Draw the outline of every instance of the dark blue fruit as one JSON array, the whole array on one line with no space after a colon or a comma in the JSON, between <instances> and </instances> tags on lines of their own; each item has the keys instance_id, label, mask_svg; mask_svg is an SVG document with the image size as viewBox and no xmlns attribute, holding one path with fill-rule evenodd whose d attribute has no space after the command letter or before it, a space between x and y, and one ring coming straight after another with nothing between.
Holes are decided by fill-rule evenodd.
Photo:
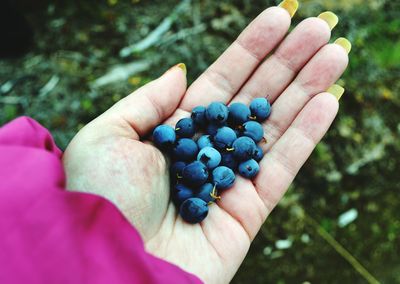
<instances>
[{"instance_id":1,"label":"dark blue fruit","mask_svg":"<svg viewBox=\"0 0 400 284\"><path fill-rule=\"evenodd\" d=\"M217 132L220 127L221 127L220 125L212 124L208 124L206 128L207 135L208 134L212 136L214 136Z\"/></svg>"},{"instance_id":2,"label":"dark blue fruit","mask_svg":"<svg viewBox=\"0 0 400 284\"><path fill-rule=\"evenodd\" d=\"M256 149L255 150L253 155L253 159L257 161L258 162L262 160L263 156L264 156L263 151L261 147L257 145Z\"/></svg>"},{"instance_id":3,"label":"dark blue fruit","mask_svg":"<svg viewBox=\"0 0 400 284\"><path fill-rule=\"evenodd\" d=\"M214 186L210 183L206 183L200 187L195 195L195 197L199 198L206 202L207 203L214 202L216 198L216 193L214 189Z\"/></svg>"},{"instance_id":4,"label":"dark blue fruit","mask_svg":"<svg viewBox=\"0 0 400 284\"><path fill-rule=\"evenodd\" d=\"M208 207L206 202L199 198L190 198L185 201L184 201L180 207L180 215L185 221L193 224L198 223L205 219L208 213Z\"/></svg>"},{"instance_id":5,"label":"dark blue fruit","mask_svg":"<svg viewBox=\"0 0 400 284\"><path fill-rule=\"evenodd\" d=\"M201 149L198 154L197 156L197 160L203 163L208 169L212 169L216 167L220 164L221 160L221 154L215 149L211 147L206 147L202 149Z\"/></svg>"},{"instance_id":6,"label":"dark blue fruit","mask_svg":"<svg viewBox=\"0 0 400 284\"><path fill-rule=\"evenodd\" d=\"M209 135L203 135L197 140L197 144L199 149L202 149L206 147L214 147L213 142L211 140L211 136Z\"/></svg>"},{"instance_id":7,"label":"dark blue fruit","mask_svg":"<svg viewBox=\"0 0 400 284\"><path fill-rule=\"evenodd\" d=\"M243 127L242 132L243 136L246 136L251 138L257 143L262 140L264 133L263 127L262 126L259 122L253 121L248 121L243 124Z\"/></svg>"},{"instance_id":8,"label":"dark blue fruit","mask_svg":"<svg viewBox=\"0 0 400 284\"><path fill-rule=\"evenodd\" d=\"M183 169L182 174L183 180L186 184L194 186L199 186L203 184L207 181L209 175L208 172L207 167L202 163L198 161L196 161L189 164Z\"/></svg>"},{"instance_id":9,"label":"dark blue fruit","mask_svg":"<svg viewBox=\"0 0 400 284\"><path fill-rule=\"evenodd\" d=\"M217 132L214 136L214 145L219 149L226 149L232 147L233 142L237 139L237 136L234 130L231 128L225 126L220 128L219 128Z\"/></svg>"},{"instance_id":10,"label":"dark blue fruit","mask_svg":"<svg viewBox=\"0 0 400 284\"><path fill-rule=\"evenodd\" d=\"M202 106L198 106L194 108L193 107L191 117L197 126L205 126L207 122L205 114L206 110L206 107Z\"/></svg>"},{"instance_id":11,"label":"dark blue fruit","mask_svg":"<svg viewBox=\"0 0 400 284\"><path fill-rule=\"evenodd\" d=\"M170 168L170 172L171 176L174 180L178 179L178 177L182 178L182 174L183 168L187 165L186 163L181 161L176 161L178 162L173 163L171 167Z\"/></svg>"},{"instance_id":12,"label":"dark blue fruit","mask_svg":"<svg viewBox=\"0 0 400 284\"><path fill-rule=\"evenodd\" d=\"M252 158L256 149L256 144L251 138L243 136L235 140L232 146L234 148L233 153L236 159L240 161L243 161L248 160Z\"/></svg>"},{"instance_id":13,"label":"dark blue fruit","mask_svg":"<svg viewBox=\"0 0 400 284\"><path fill-rule=\"evenodd\" d=\"M229 123L235 126L240 125L249 120L251 113L249 107L242 103L233 103L228 107L229 111L229 118L228 116Z\"/></svg>"},{"instance_id":14,"label":"dark blue fruit","mask_svg":"<svg viewBox=\"0 0 400 284\"><path fill-rule=\"evenodd\" d=\"M255 98L250 104L250 108L252 117L256 120L260 122L262 122L266 120L269 116L271 112L271 106L269 102L266 98Z\"/></svg>"},{"instance_id":15,"label":"dark blue fruit","mask_svg":"<svg viewBox=\"0 0 400 284\"><path fill-rule=\"evenodd\" d=\"M173 190L172 195L172 199L174 203L178 206L188 199L194 197L194 195L193 190L186 186L182 184L176 184Z\"/></svg>"},{"instance_id":16,"label":"dark blue fruit","mask_svg":"<svg viewBox=\"0 0 400 284\"><path fill-rule=\"evenodd\" d=\"M240 174L244 177L250 179L254 178L258 173L260 168L259 169L259 165L254 159L250 159L239 164L239 165L238 169Z\"/></svg>"},{"instance_id":17,"label":"dark blue fruit","mask_svg":"<svg viewBox=\"0 0 400 284\"><path fill-rule=\"evenodd\" d=\"M174 157L178 160L185 161L187 161L194 160L197 155L198 151L198 148L196 142L195 142L191 139L187 138L178 139L173 150Z\"/></svg>"},{"instance_id":18,"label":"dark blue fruit","mask_svg":"<svg viewBox=\"0 0 400 284\"><path fill-rule=\"evenodd\" d=\"M234 172L236 169L238 164L232 152L226 152L221 154L221 160L220 164L221 166L225 166L233 170Z\"/></svg>"},{"instance_id":19,"label":"dark blue fruit","mask_svg":"<svg viewBox=\"0 0 400 284\"><path fill-rule=\"evenodd\" d=\"M224 166L218 166L220 167L215 168L212 173L213 182L215 185L217 189L227 189L233 186L235 179L235 175L233 171L229 168Z\"/></svg>"},{"instance_id":20,"label":"dark blue fruit","mask_svg":"<svg viewBox=\"0 0 400 284\"><path fill-rule=\"evenodd\" d=\"M167 125L159 125L154 129L153 134L153 140L156 146L161 149L167 149L171 148L174 144L176 139L176 135L174 129L171 127Z\"/></svg>"},{"instance_id":21,"label":"dark blue fruit","mask_svg":"<svg viewBox=\"0 0 400 284\"><path fill-rule=\"evenodd\" d=\"M227 106L224 104L220 102L213 102L207 107L206 112L206 116L207 120L211 123L217 124L221 124L227 121L229 112Z\"/></svg>"},{"instance_id":22,"label":"dark blue fruit","mask_svg":"<svg viewBox=\"0 0 400 284\"><path fill-rule=\"evenodd\" d=\"M188 138L192 137L195 133L196 130L194 121L190 118L181 118L177 123L175 129L176 134L181 137Z\"/></svg>"}]
</instances>

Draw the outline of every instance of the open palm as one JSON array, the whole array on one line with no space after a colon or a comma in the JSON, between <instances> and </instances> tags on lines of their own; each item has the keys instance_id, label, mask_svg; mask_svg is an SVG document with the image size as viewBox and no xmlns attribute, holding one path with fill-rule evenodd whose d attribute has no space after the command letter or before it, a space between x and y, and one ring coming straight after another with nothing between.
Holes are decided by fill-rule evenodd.
<instances>
[{"instance_id":1,"label":"open palm","mask_svg":"<svg viewBox=\"0 0 400 284\"><path fill-rule=\"evenodd\" d=\"M243 260L253 239L270 212L281 198L300 168L333 121L338 109L338 101L333 95L324 92L341 76L347 65L348 59L346 50L337 44L327 44L330 38L330 28L326 22L318 18L310 18L303 21L285 38L291 22L289 13L282 8L273 7L264 11L247 27L233 44L186 90L186 74L178 65L172 68L162 76L123 99L80 131L70 144L64 155L64 161L69 189L94 193L110 199L140 232L149 251L195 274L208 283L226 283L230 281ZM210 207L209 215L202 223L194 225L185 223L176 213L176 209L169 200L169 187L168 162L161 152L146 140L154 127L161 123L173 124L182 117L189 116L192 108L198 105L207 105L213 101L249 103L253 97L267 97L273 104L271 117L264 123L265 133L268 143L264 145L265 156L260 163L261 170L255 180L251 181L238 177L234 187L222 193L222 199Z\"/></svg>"}]
</instances>

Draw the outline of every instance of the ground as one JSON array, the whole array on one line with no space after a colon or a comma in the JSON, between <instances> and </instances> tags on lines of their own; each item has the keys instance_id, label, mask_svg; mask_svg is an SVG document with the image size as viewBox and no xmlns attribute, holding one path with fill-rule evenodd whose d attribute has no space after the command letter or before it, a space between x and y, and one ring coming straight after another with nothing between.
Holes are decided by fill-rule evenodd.
<instances>
[{"instance_id":1,"label":"ground","mask_svg":"<svg viewBox=\"0 0 400 284\"><path fill-rule=\"evenodd\" d=\"M373 277L384 283L400 283L400 263L398 256L400 249L400 184L398 176L400 169L399 117L400 91L400 5L393 1L335 1L311 0L301 2L301 8L295 19L295 23L308 16L314 16L327 9L333 10L340 18L340 23L333 33L333 39L345 35L353 44L349 69L339 82L347 89L340 105L340 112L329 132L301 171L285 198L272 214L258 235L233 283L283 283L373 283ZM19 57L0 60L0 123L3 124L19 115L29 115L50 129L60 147L65 148L68 142L81 127L122 97L161 74L169 67L179 62L186 62L189 80L193 81L228 45L246 24L265 8L276 3L272 1L227 0L223 1L165 1L91 1L37 1L33 4L20 0L18 4L20 12L25 16L34 32L34 42L28 53ZM153 34L155 40L140 41L160 26ZM129 71L129 76L118 77L118 70Z\"/></svg>"}]
</instances>

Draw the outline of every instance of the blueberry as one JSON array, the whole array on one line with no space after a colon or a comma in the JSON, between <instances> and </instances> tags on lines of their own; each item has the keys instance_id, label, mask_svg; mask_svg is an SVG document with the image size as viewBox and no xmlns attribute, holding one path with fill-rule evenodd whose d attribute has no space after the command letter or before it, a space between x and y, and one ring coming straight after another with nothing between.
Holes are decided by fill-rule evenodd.
<instances>
[{"instance_id":1,"label":"blueberry","mask_svg":"<svg viewBox=\"0 0 400 284\"><path fill-rule=\"evenodd\" d=\"M170 172L171 176L175 181L178 177L182 177L182 173L183 169L186 165L186 163L181 161L176 161L178 162L173 163L171 167L170 168Z\"/></svg>"},{"instance_id":2,"label":"blueberry","mask_svg":"<svg viewBox=\"0 0 400 284\"><path fill-rule=\"evenodd\" d=\"M254 159L250 159L239 164L239 165L238 169L240 174L244 177L250 179L254 178L258 173L260 168L258 163Z\"/></svg>"},{"instance_id":3,"label":"blueberry","mask_svg":"<svg viewBox=\"0 0 400 284\"><path fill-rule=\"evenodd\" d=\"M189 138L193 136L194 135L196 130L194 121L190 118L181 118L177 123L175 129L176 134L181 137L185 138Z\"/></svg>"},{"instance_id":4,"label":"blueberry","mask_svg":"<svg viewBox=\"0 0 400 284\"><path fill-rule=\"evenodd\" d=\"M258 162L262 160L263 156L264 156L263 151L261 147L257 145L256 149L253 155L253 159L257 161Z\"/></svg>"},{"instance_id":5,"label":"blueberry","mask_svg":"<svg viewBox=\"0 0 400 284\"><path fill-rule=\"evenodd\" d=\"M227 106L224 104L220 102L213 102L207 107L206 112L206 117L209 122L216 124L221 124L227 121L229 112Z\"/></svg>"},{"instance_id":6,"label":"blueberry","mask_svg":"<svg viewBox=\"0 0 400 284\"><path fill-rule=\"evenodd\" d=\"M176 139L176 135L174 129L171 127L167 125L159 125L154 129L153 134L153 140L155 144L158 148L163 149L163 150L171 148L174 144Z\"/></svg>"},{"instance_id":7,"label":"blueberry","mask_svg":"<svg viewBox=\"0 0 400 284\"><path fill-rule=\"evenodd\" d=\"M261 122L265 121L269 116L271 112L271 106L269 102L266 98L255 98L250 104L250 108L252 116L253 117L258 121Z\"/></svg>"},{"instance_id":8,"label":"blueberry","mask_svg":"<svg viewBox=\"0 0 400 284\"><path fill-rule=\"evenodd\" d=\"M215 168L212 173L213 181L217 189L226 189L231 187L234 183L235 179L235 175L233 171L229 168L224 166L220 166L216 168Z\"/></svg>"},{"instance_id":9,"label":"blueberry","mask_svg":"<svg viewBox=\"0 0 400 284\"><path fill-rule=\"evenodd\" d=\"M221 161L220 165L223 166L225 166L233 170L234 172L236 169L238 164L232 152L226 152L221 154Z\"/></svg>"},{"instance_id":10,"label":"blueberry","mask_svg":"<svg viewBox=\"0 0 400 284\"><path fill-rule=\"evenodd\" d=\"M219 149L226 149L231 147L233 143L237 138L237 136L234 130L228 127L220 127L214 137L214 142L215 146Z\"/></svg>"},{"instance_id":11,"label":"blueberry","mask_svg":"<svg viewBox=\"0 0 400 284\"><path fill-rule=\"evenodd\" d=\"M186 184L194 186L199 186L203 184L207 181L208 177L208 171L206 166L202 163L198 161L194 161L186 166L183 170L182 173L183 180Z\"/></svg>"},{"instance_id":12,"label":"blueberry","mask_svg":"<svg viewBox=\"0 0 400 284\"><path fill-rule=\"evenodd\" d=\"M193 224L198 223L205 219L207 217L208 211L208 207L206 202L199 198L190 198L185 201L182 204L179 211L181 216L185 221Z\"/></svg>"},{"instance_id":13,"label":"blueberry","mask_svg":"<svg viewBox=\"0 0 400 284\"><path fill-rule=\"evenodd\" d=\"M176 184L173 190L172 195L172 199L174 203L178 206L188 199L194 197L194 195L193 190L186 186L182 184Z\"/></svg>"},{"instance_id":14,"label":"blueberry","mask_svg":"<svg viewBox=\"0 0 400 284\"><path fill-rule=\"evenodd\" d=\"M243 128L242 130L243 136L246 136L251 138L257 143L262 140L264 133L263 127L262 126L259 122L253 121L248 121L243 124Z\"/></svg>"},{"instance_id":15,"label":"blueberry","mask_svg":"<svg viewBox=\"0 0 400 284\"><path fill-rule=\"evenodd\" d=\"M254 153L256 149L256 145L254 141L251 138L243 136L235 140L233 144L233 149L234 147L233 153L236 159L240 161L242 161L247 160L252 158Z\"/></svg>"},{"instance_id":16,"label":"blueberry","mask_svg":"<svg viewBox=\"0 0 400 284\"><path fill-rule=\"evenodd\" d=\"M211 140L211 136L209 135L203 135L197 140L197 144L199 149L202 149L206 147L214 147L213 142Z\"/></svg>"},{"instance_id":17,"label":"blueberry","mask_svg":"<svg viewBox=\"0 0 400 284\"><path fill-rule=\"evenodd\" d=\"M198 152L198 148L196 142L195 142L191 139L187 138L178 139L173 150L174 156L177 160L187 161L194 160Z\"/></svg>"},{"instance_id":18,"label":"blueberry","mask_svg":"<svg viewBox=\"0 0 400 284\"><path fill-rule=\"evenodd\" d=\"M240 125L249 120L249 118L251 114L249 107L242 103L233 103L228 107L229 111L229 115L228 119L231 124L234 125Z\"/></svg>"},{"instance_id":19,"label":"blueberry","mask_svg":"<svg viewBox=\"0 0 400 284\"><path fill-rule=\"evenodd\" d=\"M206 128L207 135L208 134L212 136L214 136L217 132L220 127L219 125L213 124L208 124Z\"/></svg>"},{"instance_id":20,"label":"blueberry","mask_svg":"<svg viewBox=\"0 0 400 284\"><path fill-rule=\"evenodd\" d=\"M206 112L206 107L202 106L198 106L194 108L193 107L191 117L197 126L205 126L207 122L205 114Z\"/></svg>"},{"instance_id":21,"label":"blueberry","mask_svg":"<svg viewBox=\"0 0 400 284\"><path fill-rule=\"evenodd\" d=\"M208 169L212 169L216 167L220 164L221 160L221 154L214 148L210 147L206 147L202 149L201 149L197 156L197 160L203 163Z\"/></svg>"},{"instance_id":22,"label":"blueberry","mask_svg":"<svg viewBox=\"0 0 400 284\"><path fill-rule=\"evenodd\" d=\"M206 202L207 203L214 202L216 198L216 193L214 189L214 186L210 183L206 183L200 187L195 195L195 197L199 198Z\"/></svg>"}]
</instances>

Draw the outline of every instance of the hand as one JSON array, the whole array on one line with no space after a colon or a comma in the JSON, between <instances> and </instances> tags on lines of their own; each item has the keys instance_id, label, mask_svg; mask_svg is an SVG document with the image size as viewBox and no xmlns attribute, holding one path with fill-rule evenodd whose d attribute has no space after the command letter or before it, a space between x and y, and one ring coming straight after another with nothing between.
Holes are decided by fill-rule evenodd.
<instances>
[{"instance_id":1,"label":"hand","mask_svg":"<svg viewBox=\"0 0 400 284\"><path fill-rule=\"evenodd\" d=\"M242 262L253 239L271 211L281 198L301 167L333 121L338 109L338 100L331 94L325 92L341 75L347 66L348 58L346 50L338 44L327 44L330 38L330 28L326 21L316 18L310 18L303 21L285 38L290 25L290 15L285 9L273 7L264 11L247 27L233 44L186 90L185 72L178 66L172 68L158 79L146 85L120 101L106 112L83 128L68 146L63 158L66 171L69 189L94 193L110 199L140 232L149 251L158 256L169 261L198 276L207 283L226 283L230 281ZM264 147L266 154L260 165L261 169L255 180L251 181L238 177L234 187L222 193L222 199L211 206L208 217L201 224L193 225L185 223L177 214L175 207L169 200L169 182L167 161L161 152L146 139L155 126L162 123L174 124L178 119L189 115L192 108L198 105L207 105L213 101L249 103L253 97L266 96L273 104L271 117L264 124L267 143Z\"/></svg>"}]
</instances>

